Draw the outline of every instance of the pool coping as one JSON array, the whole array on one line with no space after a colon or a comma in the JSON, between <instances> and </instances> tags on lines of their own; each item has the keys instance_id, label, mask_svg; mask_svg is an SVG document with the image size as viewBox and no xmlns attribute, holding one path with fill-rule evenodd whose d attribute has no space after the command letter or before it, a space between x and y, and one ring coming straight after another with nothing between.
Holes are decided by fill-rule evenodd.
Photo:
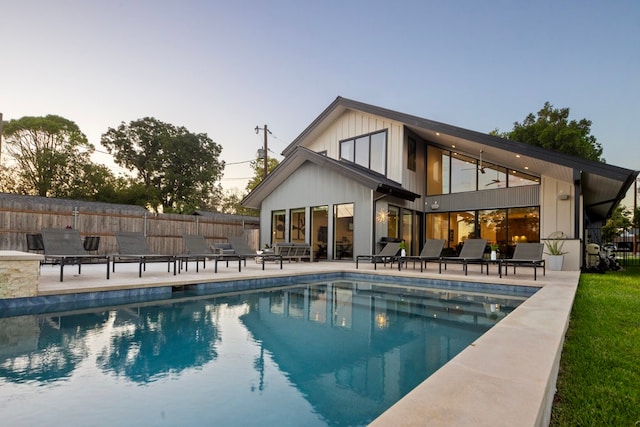
<instances>
[{"instance_id":1,"label":"pool coping","mask_svg":"<svg viewBox=\"0 0 640 427\"><path fill-rule=\"evenodd\" d=\"M515 310L370 424L372 427L389 426L419 426L427 424L431 426L545 426L549 424L563 344L573 302L579 279L579 272L564 272L561 280L552 280Z\"/></svg>"},{"instance_id":2,"label":"pool coping","mask_svg":"<svg viewBox=\"0 0 640 427\"><path fill-rule=\"evenodd\" d=\"M284 270L258 271L206 276L202 272L170 278L165 275L139 280L133 279L119 284L95 281L91 287L59 288L56 280L43 280L51 286L41 293L41 298L65 298L93 299L96 294L109 295L139 293L141 299L149 298L143 294L169 292L175 287L195 283L220 287L235 281L254 280L256 284L262 279L287 278L294 280L300 276L324 278L340 278L347 273L357 273L360 278L368 276L378 279L386 277L425 278L436 280L482 283L499 285L540 287L540 290L510 314L371 423L372 426L421 426L426 424L438 426L508 426L517 425L546 426L549 422L563 342L580 275L579 271L548 272L536 281L527 275L520 274L506 278L474 274L466 276L452 272L441 274L430 272L420 273L408 270L374 269L370 267L355 269L352 264L328 263L320 266L316 263L304 263L299 266L292 265ZM83 268L83 275L77 279L85 282L91 276ZM98 276L104 275L101 268Z\"/></svg>"}]
</instances>

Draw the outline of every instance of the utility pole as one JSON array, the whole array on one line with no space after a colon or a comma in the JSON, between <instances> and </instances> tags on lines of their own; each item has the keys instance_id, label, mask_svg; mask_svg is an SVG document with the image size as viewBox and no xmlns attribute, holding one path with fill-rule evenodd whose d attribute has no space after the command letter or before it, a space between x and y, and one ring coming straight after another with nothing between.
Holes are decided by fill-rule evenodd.
<instances>
[{"instance_id":1,"label":"utility pole","mask_svg":"<svg viewBox=\"0 0 640 427\"><path fill-rule=\"evenodd\" d=\"M632 254L638 254L637 246L638 232L640 232L640 225L635 220L632 226L636 228L633 231ZM640 178L636 178L634 181L634 206L633 210L632 219L636 219L638 189L637 185Z\"/></svg>"},{"instance_id":2,"label":"utility pole","mask_svg":"<svg viewBox=\"0 0 640 427\"><path fill-rule=\"evenodd\" d=\"M263 179L266 179L268 171L268 134L271 134L271 131L269 131L267 125L265 124L263 128L256 126L255 130L257 135L261 129L264 133L264 142L262 151L262 155L264 162L264 166Z\"/></svg>"},{"instance_id":3,"label":"utility pole","mask_svg":"<svg viewBox=\"0 0 640 427\"><path fill-rule=\"evenodd\" d=\"M1 163L2 145L2 140L3 122L3 115L0 111L0 165Z\"/></svg>"}]
</instances>

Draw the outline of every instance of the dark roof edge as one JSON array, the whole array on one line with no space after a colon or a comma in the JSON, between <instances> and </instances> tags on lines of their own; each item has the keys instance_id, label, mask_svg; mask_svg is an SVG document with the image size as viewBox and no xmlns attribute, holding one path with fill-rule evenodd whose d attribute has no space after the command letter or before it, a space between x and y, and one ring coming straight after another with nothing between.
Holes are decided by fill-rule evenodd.
<instances>
[{"instance_id":1,"label":"dark roof edge","mask_svg":"<svg viewBox=\"0 0 640 427\"><path fill-rule=\"evenodd\" d=\"M303 139L329 115L345 98L338 96L330 105L305 128L300 135L293 140L282 152L281 154L286 157L292 152L302 139Z\"/></svg>"},{"instance_id":2,"label":"dark roof edge","mask_svg":"<svg viewBox=\"0 0 640 427\"><path fill-rule=\"evenodd\" d=\"M519 154L535 157L541 160L573 168L582 171L595 173L599 175L618 180L624 180L633 170L550 150L544 148L483 133L431 120L338 96L306 129L283 150L282 155L287 157L302 140L339 106L381 116L403 123L408 126L415 126L432 130L496 148L513 152Z\"/></svg>"}]
</instances>

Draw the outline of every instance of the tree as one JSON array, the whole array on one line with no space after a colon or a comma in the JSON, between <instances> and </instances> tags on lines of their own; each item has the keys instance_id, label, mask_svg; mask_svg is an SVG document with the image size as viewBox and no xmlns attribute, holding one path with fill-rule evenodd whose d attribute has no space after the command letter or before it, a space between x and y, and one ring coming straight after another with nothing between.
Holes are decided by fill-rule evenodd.
<instances>
[{"instance_id":1,"label":"tree","mask_svg":"<svg viewBox=\"0 0 640 427\"><path fill-rule=\"evenodd\" d=\"M74 122L56 115L48 115L44 117L31 117L27 116L7 122L4 126L3 132L6 150L11 162L18 172L17 182L15 187L17 191L42 196L64 197L68 190L70 182L81 179L83 172L87 166L91 164L90 155L94 149L85 136Z\"/></svg>"},{"instance_id":2,"label":"tree","mask_svg":"<svg viewBox=\"0 0 640 427\"><path fill-rule=\"evenodd\" d=\"M128 123L121 123L117 129L111 128L102 136L101 142L114 157L115 162L123 167L136 172L139 182L149 189L149 203L156 211L160 205L164 212L187 212L191 210L205 208L211 204L212 199L219 201L220 192L215 183L221 178L224 168L224 162L219 160L222 148L205 134L193 134L183 127L178 127L148 117Z\"/></svg>"},{"instance_id":3,"label":"tree","mask_svg":"<svg viewBox=\"0 0 640 427\"><path fill-rule=\"evenodd\" d=\"M531 112L522 123L515 122L513 130L502 133L495 129L490 133L504 138L529 144L595 161L606 162L602 157L603 149L594 136L590 134L591 121L584 119L577 121L573 120L569 121L569 108L556 109L547 101L535 117Z\"/></svg>"},{"instance_id":4,"label":"tree","mask_svg":"<svg viewBox=\"0 0 640 427\"><path fill-rule=\"evenodd\" d=\"M248 183L246 187L247 192L249 192L256 188L264 179L264 160L262 157L258 157L250 163L250 166L254 172L254 176ZM267 158L267 174L271 173L279 164L278 160L274 158Z\"/></svg>"},{"instance_id":5,"label":"tree","mask_svg":"<svg viewBox=\"0 0 640 427\"><path fill-rule=\"evenodd\" d=\"M227 191L222 199L221 204L221 212L228 214L242 215L251 216L259 216L259 210L254 209L245 207L241 204L242 199L246 196L246 194L236 189Z\"/></svg>"},{"instance_id":6,"label":"tree","mask_svg":"<svg viewBox=\"0 0 640 427\"><path fill-rule=\"evenodd\" d=\"M621 205L618 205L610 217L602 228L602 236L603 242L610 242L630 228L632 224L630 216L631 212L625 207Z\"/></svg>"}]
</instances>

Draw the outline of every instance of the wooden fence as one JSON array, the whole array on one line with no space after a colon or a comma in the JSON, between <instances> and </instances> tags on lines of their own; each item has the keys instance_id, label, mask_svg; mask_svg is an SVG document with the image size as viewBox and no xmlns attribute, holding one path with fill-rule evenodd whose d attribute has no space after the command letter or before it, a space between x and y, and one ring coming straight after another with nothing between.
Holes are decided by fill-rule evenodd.
<instances>
[{"instance_id":1,"label":"wooden fence","mask_svg":"<svg viewBox=\"0 0 640 427\"><path fill-rule=\"evenodd\" d=\"M136 206L86 202L41 197L0 194L0 250L11 250L28 251L26 235L40 233L42 228L64 228L68 227L79 230L82 237L93 236L101 237L97 253L102 254L116 253L118 250L114 232L121 231L143 232L146 236L151 250L156 253L178 254L187 252L182 240L183 234L201 234L211 243L226 242L229 236L244 236L250 247L259 248L259 218L198 211L192 215L164 214L155 214Z\"/></svg>"}]
</instances>

